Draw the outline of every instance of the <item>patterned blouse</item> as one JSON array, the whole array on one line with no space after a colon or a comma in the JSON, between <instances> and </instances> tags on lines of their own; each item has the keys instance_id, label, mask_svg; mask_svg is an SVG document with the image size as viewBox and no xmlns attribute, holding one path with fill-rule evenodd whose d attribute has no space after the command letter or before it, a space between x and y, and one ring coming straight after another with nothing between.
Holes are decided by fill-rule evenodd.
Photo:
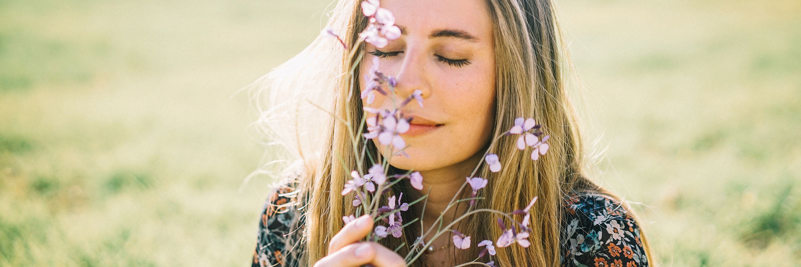
<instances>
[{"instance_id":1,"label":"patterned blouse","mask_svg":"<svg viewBox=\"0 0 801 267\"><path fill-rule=\"evenodd\" d=\"M649 264L643 245L639 226L629 212L617 201L607 196L594 193L580 193L569 197L564 201L561 236L560 237L560 260L562 266L648 266ZM279 188L270 195L263 208L258 230L257 242L252 261L252 267L273 266L298 266L298 262L286 253L285 245L288 238L297 237L299 233L290 233L291 226L296 217L302 221L301 213L295 207L287 204L296 200L292 194L293 189L285 186Z\"/></svg>"}]
</instances>

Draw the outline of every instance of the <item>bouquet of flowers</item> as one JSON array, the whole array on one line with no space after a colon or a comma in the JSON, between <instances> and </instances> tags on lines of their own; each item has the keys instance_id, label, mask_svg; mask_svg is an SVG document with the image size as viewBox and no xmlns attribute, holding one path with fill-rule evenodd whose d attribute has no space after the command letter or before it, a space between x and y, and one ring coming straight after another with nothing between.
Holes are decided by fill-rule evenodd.
<instances>
[{"instance_id":1,"label":"bouquet of flowers","mask_svg":"<svg viewBox=\"0 0 801 267\"><path fill-rule=\"evenodd\" d=\"M407 211L411 205L423 203L428 195L406 202L402 193L395 196L390 188L407 178L414 189L422 191L424 177L417 171L408 171L403 174L388 175L390 157L407 155L404 151L406 144L401 135L409 130L412 117L405 117L400 108L415 102L422 107L424 103L419 90L414 91L407 99L395 99L395 88L399 81L379 71L379 61L375 57L367 79L367 86L362 88L361 97L368 104L373 103L376 93L393 97L394 109L382 109L364 108L366 114L360 122L360 130L350 137L370 139L377 145L384 146L389 153L383 157L378 156L374 158L368 153L366 144L358 149L357 157L367 157L372 166L361 166L351 172L352 179L347 182L341 192L342 195L354 194L355 214L341 218L347 223L362 215L370 215L374 221L374 230L365 239L369 241L378 241L385 238L400 238L405 227L419 221L421 226L421 234L410 247L409 254L403 255L407 264L415 262L426 250L432 248L432 241L445 234L450 234L454 246L459 249L469 249L473 244L471 237L452 229L458 222L478 213L489 213L498 215L511 221L513 225L505 225L501 219L497 221L504 233L495 240L482 240L475 245L483 248L473 261L461 265L480 264L494 266L493 258L497 249L516 244L523 247L528 247L530 211L537 198L532 198L525 209L508 212L476 208L476 202L482 200L477 193L488 184L487 179L474 176L482 164L487 164L490 172L499 172L502 167L498 156L487 151L446 207L429 229L423 229L422 219L418 218L405 222L401 215L401 211ZM378 0L366 0L361 3L362 14L369 19L369 24L359 36L356 46L365 41L381 49L390 41L400 37L401 32L389 10L380 7ZM517 148L521 150L531 148L531 160L537 160L549 150L548 139L534 119L521 117L515 119L515 125L499 136L493 138L489 147L493 148L498 139L510 136L517 136ZM443 227L443 215L461 202L468 202L468 210ZM348 45L330 29L326 33L334 36L347 51ZM471 192L470 197L459 198L468 187ZM511 215L525 215L521 222L515 221ZM362 158L357 158L356 162L364 162ZM356 53L357 49L352 49L349 53ZM480 261L488 255L488 261Z\"/></svg>"}]
</instances>

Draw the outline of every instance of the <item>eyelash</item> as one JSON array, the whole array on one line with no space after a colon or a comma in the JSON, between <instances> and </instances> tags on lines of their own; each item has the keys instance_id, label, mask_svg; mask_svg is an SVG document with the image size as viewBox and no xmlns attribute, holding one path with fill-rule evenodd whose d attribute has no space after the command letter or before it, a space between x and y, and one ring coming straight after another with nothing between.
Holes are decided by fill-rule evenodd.
<instances>
[{"instance_id":1,"label":"eyelash","mask_svg":"<svg viewBox=\"0 0 801 267\"><path fill-rule=\"evenodd\" d=\"M471 63L468 59L460 59L456 60L447 58L442 56L436 55L438 61L443 62L451 66L458 67L462 67L467 65ZM403 51L384 52L376 49L368 53L380 58L384 58L392 56L396 56Z\"/></svg>"}]
</instances>

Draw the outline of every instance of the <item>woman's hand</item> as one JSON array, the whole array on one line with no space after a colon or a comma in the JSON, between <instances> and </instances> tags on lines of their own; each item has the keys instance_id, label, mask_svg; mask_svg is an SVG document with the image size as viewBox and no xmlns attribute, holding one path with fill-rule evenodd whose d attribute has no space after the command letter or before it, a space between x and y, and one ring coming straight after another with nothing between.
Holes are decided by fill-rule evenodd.
<instances>
[{"instance_id":1,"label":"woman's hand","mask_svg":"<svg viewBox=\"0 0 801 267\"><path fill-rule=\"evenodd\" d=\"M378 267L395 267L406 266L404 259L401 256L379 244L374 242L358 242L373 230L373 222L371 216L365 215L354 220L345 225L332 239L329 244L327 256L315 263L314 267L341 266L359 266L369 264Z\"/></svg>"}]
</instances>

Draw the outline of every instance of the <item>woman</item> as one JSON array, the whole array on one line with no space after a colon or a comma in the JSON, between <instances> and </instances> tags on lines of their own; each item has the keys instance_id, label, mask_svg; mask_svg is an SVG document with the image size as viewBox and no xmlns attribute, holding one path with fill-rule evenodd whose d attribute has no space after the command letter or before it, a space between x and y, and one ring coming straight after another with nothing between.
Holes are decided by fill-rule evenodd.
<instances>
[{"instance_id":1,"label":"woman","mask_svg":"<svg viewBox=\"0 0 801 267\"><path fill-rule=\"evenodd\" d=\"M320 117L294 113L295 122L313 125L311 132L296 128L295 150L302 163L294 178L282 183L265 205L252 265L325 266L403 266L408 247L401 247L397 253L391 249L402 243L411 244L421 235L421 227L406 227L400 239L384 238L378 243L360 241L374 229L371 218L360 218L345 224L342 218L353 213L352 197L340 194L353 169L361 163L355 161L351 133L360 131L358 122L365 116L364 108L386 108L396 99L403 99L415 94L426 104L404 106L403 112L412 117L410 130L402 135L407 156L390 158L390 174L416 169L425 177L423 186L429 194L424 207L417 204L402 215L408 218L422 218L424 230L429 228L489 149L501 159L500 172L492 172L482 164L476 174L489 180L476 205L501 211L519 210L528 205L531 198L538 198L532 211L530 247L512 246L497 249L492 259L497 266L609 265L644 266L652 262L646 240L633 214L611 193L584 177L581 141L563 83L560 39L550 0L382 0L379 6L391 11L401 32L400 37L381 45L356 43L368 23L359 1L342 0L334 9L329 26L340 33L342 45L356 50L336 48L332 37L320 37L310 47L266 77L272 94L297 94L289 96L272 95L272 100L303 99L339 118L328 123L310 121ZM516 149L516 138L501 138L490 148L491 139L502 134L515 125L515 118L534 117L550 137L548 154L532 162L530 152ZM467 249L457 249L446 235L434 240L423 240L434 245L413 266L453 266L474 259L482 249L474 245ZM458 225L458 231L477 240L493 240L503 233L496 216L472 216ZM395 90L388 94L374 94L369 100L360 97L370 81L370 71L375 68L397 79ZM414 199L422 195L406 182L393 189ZM385 156L393 152L358 137L354 142L367 142L370 149ZM461 208L447 211L443 218L446 223L465 210ZM305 98L298 95L310 88L319 90ZM356 79L342 73L357 69ZM323 142L312 143L313 136L324 136ZM277 118L269 118L270 127L276 127ZM282 112L265 112L272 116Z\"/></svg>"}]
</instances>

